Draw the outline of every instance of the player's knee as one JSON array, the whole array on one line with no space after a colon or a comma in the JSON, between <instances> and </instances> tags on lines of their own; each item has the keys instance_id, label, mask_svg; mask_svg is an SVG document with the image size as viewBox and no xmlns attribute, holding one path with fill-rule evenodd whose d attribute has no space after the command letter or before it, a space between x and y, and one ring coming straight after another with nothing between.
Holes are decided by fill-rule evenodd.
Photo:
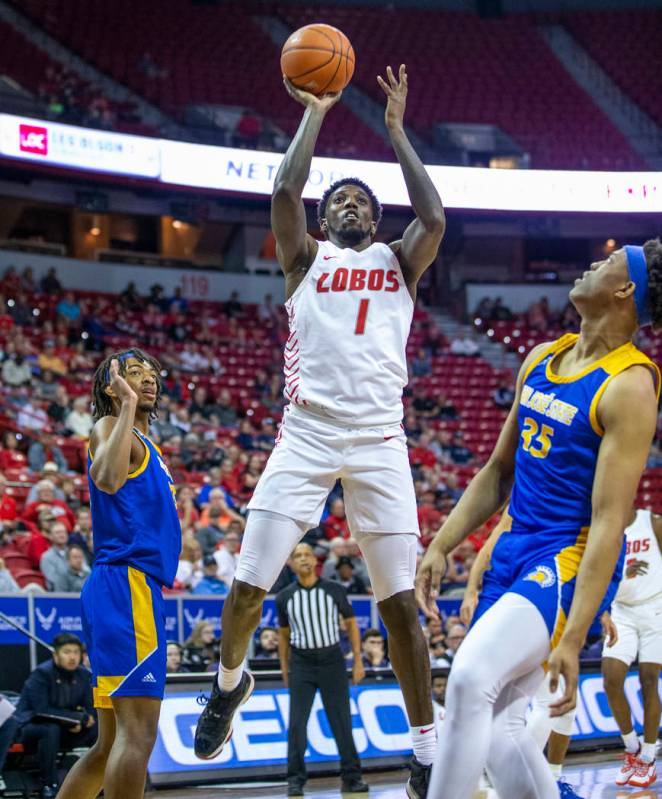
<instances>
[{"instance_id":1,"label":"player's knee","mask_svg":"<svg viewBox=\"0 0 662 799\"><path fill-rule=\"evenodd\" d=\"M465 663L456 659L453 664L447 689L447 700L449 705L451 701L458 707L465 709L474 703L483 701L487 698L486 689L489 684L488 677L480 666L469 662Z\"/></svg>"},{"instance_id":2,"label":"player's knee","mask_svg":"<svg viewBox=\"0 0 662 799\"><path fill-rule=\"evenodd\" d=\"M418 613L413 591L401 591L378 603L379 610L389 635L403 635L414 636L420 632L420 625L418 621Z\"/></svg>"},{"instance_id":3,"label":"player's knee","mask_svg":"<svg viewBox=\"0 0 662 799\"><path fill-rule=\"evenodd\" d=\"M652 671L646 671L640 670L640 681L643 694L648 697L651 696L657 696L658 692L659 674L658 670Z\"/></svg>"},{"instance_id":4,"label":"player's knee","mask_svg":"<svg viewBox=\"0 0 662 799\"><path fill-rule=\"evenodd\" d=\"M618 692L623 690L624 684L624 679L621 674L610 669L604 669L603 674L603 682L605 690L608 693Z\"/></svg>"},{"instance_id":5,"label":"player's knee","mask_svg":"<svg viewBox=\"0 0 662 799\"><path fill-rule=\"evenodd\" d=\"M236 614L246 614L256 610L260 607L267 592L263 589L236 579L233 583L230 596L232 600L232 606Z\"/></svg>"}]
</instances>

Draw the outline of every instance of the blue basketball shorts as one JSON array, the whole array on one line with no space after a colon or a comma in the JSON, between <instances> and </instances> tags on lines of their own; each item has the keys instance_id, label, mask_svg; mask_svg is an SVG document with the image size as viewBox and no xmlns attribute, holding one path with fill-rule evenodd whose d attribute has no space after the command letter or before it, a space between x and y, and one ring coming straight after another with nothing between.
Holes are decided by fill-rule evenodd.
<instances>
[{"instance_id":1,"label":"blue basketball shorts","mask_svg":"<svg viewBox=\"0 0 662 799\"><path fill-rule=\"evenodd\" d=\"M564 630L574 595L576 577L586 544L588 528L584 528L576 534L542 533L503 533L492 552L491 567L484 575L482 591L472 623L476 622L500 597L509 592L521 595L529 599L540 612L549 631L552 647L556 645Z\"/></svg>"},{"instance_id":2,"label":"blue basketball shorts","mask_svg":"<svg viewBox=\"0 0 662 799\"><path fill-rule=\"evenodd\" d=\"M112 697L131 696L164 697L166 666L165 606L160 585L152 578L130 565L95 565L81 592L83 636L88 649L93 677L94 705L98 708L112 708Z\"/></svg>"}]
</instances>

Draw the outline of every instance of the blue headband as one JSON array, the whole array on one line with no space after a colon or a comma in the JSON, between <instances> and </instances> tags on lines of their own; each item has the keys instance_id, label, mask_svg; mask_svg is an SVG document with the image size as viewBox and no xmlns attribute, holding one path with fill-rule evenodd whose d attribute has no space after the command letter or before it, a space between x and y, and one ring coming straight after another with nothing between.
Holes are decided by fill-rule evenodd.
<instances>
[{"instance_id":1,"label":"blue headband","mask_svg":"<svg viewBox=\"0 0 662 799\"><path fill-rule=\"evenodd\" d=\"M120 355L119 354L118 360L120 365L123 365L126 360L131 357L135 357L135 350L131 349ZM108 367L105 373L105 382L110 384L110 368Z\"/></svg>"},{"instance_id":2,"label":"blue headband","mask_svg":"<svg viewBox=\"0 0 662 799\"><path fill-rule=\"evenodd\" d=\"M625 245L623 249L626 255L630 280L635 284L634 299L639 325L644 326L651 323L651 316L648 299L648 271L643 246Z\"/></svg>"}]
</instances>

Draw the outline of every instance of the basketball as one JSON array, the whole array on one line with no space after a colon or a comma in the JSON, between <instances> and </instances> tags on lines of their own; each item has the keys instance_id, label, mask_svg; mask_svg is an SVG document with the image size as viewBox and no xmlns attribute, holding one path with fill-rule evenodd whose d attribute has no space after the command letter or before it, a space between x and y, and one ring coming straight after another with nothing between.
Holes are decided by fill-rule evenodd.
<instances>
[{"instance_id":1,"label":"basketball","mask_svg":"<svg viewBox=\"0 0 662 799\"><path fill-rule=\"evenodd\" d=\"M321 23L316 23L299 28L286 41L281 54L281 70L294 86L319 96L340 91L350 82L356 65L354 51L346 35L333 26Z\"/></svg>"}]
</instances>

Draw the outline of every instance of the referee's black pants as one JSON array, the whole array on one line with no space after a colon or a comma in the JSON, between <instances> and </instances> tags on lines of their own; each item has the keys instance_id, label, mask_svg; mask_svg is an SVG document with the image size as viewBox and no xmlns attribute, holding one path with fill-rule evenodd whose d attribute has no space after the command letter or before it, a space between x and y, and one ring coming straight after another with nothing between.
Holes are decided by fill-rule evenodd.
<instances>
[{"instance_id":1,"label":"referee's black pants","mask_svg":"<svg viewBox=\"0 0 662 799\"><path fill-rule=\"evenodd\" d=\"M291 649L289 675L290 711L288 737L288 782L304 785L307 778L304 756L307 745L307 725L316 691L320 690L322 702L340 755L342 780L349 781L361 777L361 765L352 734L349 695L349 686L346 663L339 645L313 650Z\"/></svg>"}]
</instances>

